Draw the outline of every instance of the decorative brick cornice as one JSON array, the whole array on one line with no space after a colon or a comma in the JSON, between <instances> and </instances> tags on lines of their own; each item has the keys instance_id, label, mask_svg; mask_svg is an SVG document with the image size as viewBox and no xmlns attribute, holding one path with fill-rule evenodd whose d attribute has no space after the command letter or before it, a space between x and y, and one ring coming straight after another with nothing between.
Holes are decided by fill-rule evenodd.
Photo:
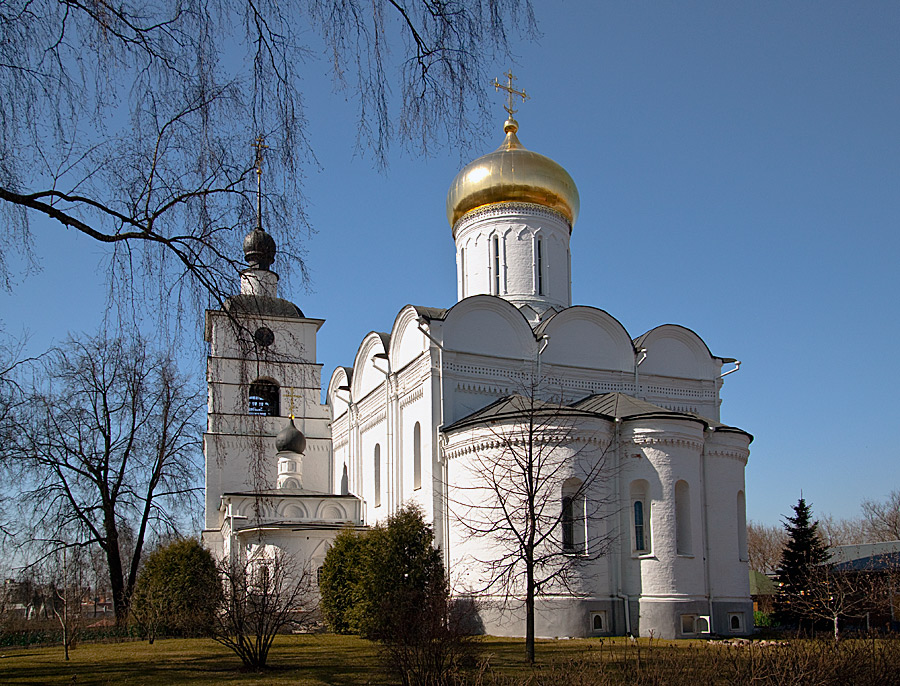
<instances>
[{"instance_id":1,"label":"decorative brick cornice","mask_svg":"<svg viewBox=\"0 0 900 686\"><path fill-rule=\"evenodd\" d=\"M499 384L485 383L474 383L458 382L455 389L460 392L465 393L499 396L505 396L511 393L509 386L504 386Z\"/></svg>"},{"instance_id":2,"label":"decorative brick cornice","mask_svg":"<svg viewBox=\"0 0 900 686\"><path fill-rule=\"evenodd\" d=\"M418 386L408 393L400 398L400 407L405 408L424 396L424 391L422 386Z\"/></svg>"},{"instance_id":3,"label":"decorative brick cornice","mask_svg":"<svg viewBox=\"0 0 900 686\"><path fill-rule=\"evenodd\" d=\"M464 455L475 454L491 451L518 450L526 447L527 441L524 437L518 437L507 439L495 436L488 436L465 441L462 445L445 448L444 455L449 459L455 459ZM562 449L571 454L562 459L577 458L577 453L588 447L596 448L602 453L608 449L611 442L608 437L586 436L581 435L566 441L554 436L538 437L533 438L533 445Z\"/></svg>"},{"instance_id":4,"label":"decorative brick cornice","mask_svg":"<svg viewBox=\"0 0 900 686\"><path fill-rule=\"evenodd\" d=\"M661 445L690 448L698 452L702 451L703 445L702 440L685 437L661 435L640 435L627 438L623 438L622 443L638 446Z\"/></svg>"},{"instance_id":5,"label":"decorative brick cornice","mask_svg":"<svg viewBox=\"0 0 900 686\"><path fill-rule=\"evenodd\" d=\"M537 204L524 202L510 202L494 203L477 208L468 212L459 219L452 228L452 234L455 238L459 232L476 222L497 217L504 217L514 214L527 214L541 216L559 221L571 231L572 227L568 219L562 214L545 206Z\"/></svg>"},{"instance_id":6,"label":"decorative brick cornice","mask_svg":"<svg viewBox=\"0 0 900 686\"><path fill-rule=\"evenodd\" d=\"M385 420L386 414L383 407L382 409L366 419L367 420L360 425L360 433L365 433Z\"/></svg>"},{"instance_id":7,"label":"decorative brick cornice","mask_svg":"<svg viewBox=\"0 0 900 686\"><path fill-rule=\"evenodd\" d=\"M431 367L430 358L430 352L426 349L420 355L397 373L398 390L401 394L421 384L429 376Z\"/></svg>"},{"instance_id":8,"label":"decorative brick cornice","mask_svg":"<svg viewBox=\"0 0 900 686\"><path fill-rule=\"evenodd\" d=\"M749 457L749 451L736 449L718 448L714 448L707 451L706 456L713 458L723 458L737 461L744 465L747 464Z\"/></svg>"}]
</instances>

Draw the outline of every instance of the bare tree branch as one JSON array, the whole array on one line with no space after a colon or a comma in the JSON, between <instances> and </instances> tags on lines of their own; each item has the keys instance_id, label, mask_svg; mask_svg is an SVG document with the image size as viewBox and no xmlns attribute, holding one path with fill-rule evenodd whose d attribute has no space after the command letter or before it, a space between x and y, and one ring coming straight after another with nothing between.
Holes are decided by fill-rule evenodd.
<instances>
[{"instance_id":1,"label":"bare tree branch","mask_svg":"<svg viewBox=\"0 0 900 686\"><path fill-rule=\"evenodd\" d=\"M307 227L301 188L304 166L317 164L307 132L301 79L306 63L328 54L336 85L346 91L358 109L357 145L384 166L393 139L424 153L438 145L465 145L483 127L488 74L498 58L507 59L509 31L534 30L530 0L373 0L314 0L310 2L175 0L125 0L114 5L76 0L10 0L0 5L0 90L5 96L0 118L0 205L6 237L0 249L0 277L9 285L11 254L30 259L30 220L36 216L110 246L113 256L108 277L115 296L123 300L152 295L162 318L173 309L165 304L205 306L210 298L220 306L232 289L241 239L253 225L255 206L251 141L263 134L273 152L266 160L266 227L281 247L280 273L287 275L295 268L305 278L301 227Z\"/></svg>"},{"instance_id":2,"label":"bare tree branch","mask_svg":"<svg viewBox=\"0 0 900 686\"><path fill-rule=\"evenodd\" d=\"M69 340L65 346L51 352L40 370L47 380L36 385L15 415L13 440L3 445L3 469L18 490L19 521L23 540L48 539L98 546L105 555L117 620L123 623L145 543L151 533L162 533L158 526L172 524L171 508L196 502L199 446L197 421L202 397L164 356L151 353L143 341L106 340L98 337L84 340Z\"/></svg>"}]
</instances>

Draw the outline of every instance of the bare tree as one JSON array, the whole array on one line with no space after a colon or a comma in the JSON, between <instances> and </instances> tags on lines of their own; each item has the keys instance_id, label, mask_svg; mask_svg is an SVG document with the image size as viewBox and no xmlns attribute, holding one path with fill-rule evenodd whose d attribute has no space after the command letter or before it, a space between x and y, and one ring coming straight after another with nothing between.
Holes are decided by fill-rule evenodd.
<instances>
[{"instance_id":1,"label":"bare tree","mask_svg":"<svg viewBox=\"0 0 900 686\"><path fill-rule=\"evenodd\" d=\"M307 134L301 78L308 62L324 57L338 86L358 106L357 145L383 164L394 139L423 151L442 144L467 142L483 119L488 69L508 56L508 35L534 26L529 0L504 0L433 2L426 0L314 0L310 2L173 0L125 0L119 3L43 0L9 0L0 5L0 92L4 93L0 130L0 211L5 229L0 256L0 280L10 287L10 251L32 262L30 220L37 217L110 246L109 286L126 307L137 297L158 304L163 316L186 298L205 305L208 293L221 305L240 266L236 246L251 226L256 206L256 157L249 143L261 135L271 147L264 184L269 229L279 242L284 273L292 263L303 272L303 247L296 228L305 225L300 187L303 166L317 164Z\"/></svg>"},{"instance_id":2,"label":"bare tree","mask_svg":"<svg viewBox=\"0 0 900 686\"><path fill-rule=\"evenodd\" d=\"M37 556L50 554L74 536L81 546L98 546L104 553L117 622L124 622L146 540L155 532L179 527L179 504L194 503L198 492L198 412L202 398L168 357L150 352L142 340L73 339L50 353L39 371L43 374L17 418L14 440L0 447L4 454L3 466L17 492L21 538L37 542Z\"/></svg>"},{"instance_id":3,"label":"bare tree","mask_svg":"<svg viewBox=\"0 0 900 686\"><path fill-rule=\"evenodd\" d=\"M747 524L747 538L749 561L750 569L766 574L773 574L777 571L787 537L782 526L775 525L766 525L751 521Z\"/></svg>"},{"instance_id":4,"label":"bare tree","mask_svg":"<svg viewBox=\"0 0 900 686\"><path fill-rule=\"evenodd\" d=\"M864 519L858 518L849 518L837 519L830 515L824 514L819 519L818 531L827 547L832 547L844 545L852 545L870 542Z\"/></svg>"},{"instance_id":5,"label":"bare tree","mask_svg":"<svg viewBox=\"0 0 900 686\"><path fill-rule=\"evenodd\" d=\"M864 525L870 542L893 541L900 540L900 490L893 490L884 501L864 500L862 505Z\"/></svg>"},{"instance_id":6,"label":"bare tree","mask_svg":"<svg viewBox=\"0 0 900 686\"><path fill-rule=\"evenodd\" d=\"M487 554L474 556L483 572L474 593L498 591L506 597L524 600L525 611L526 659L534 662L535 598L562 591L579 592L577 571L608 552L615 536L599 521L615 513L610 511L611 495L604 486L613 475L613 465L606 459L610 441L589 425L590 413L538 398L537 383L521 394L506 397L472 416L470 421L450 427L453 432L472 427L472 451L467 457L468 485L452 485L450 506L455 522L470 541L482 541Z\"/></svg>"},{"instance_id":7,"label":"bare tree","mask_svg":"<svg viewBox=\"0 0 900 686\"><path fill-rule=\"evenodd\" d=\"M51 595L50 607L61 628L65 659L70 660L70 650L76 646L82 623L82 601L84 594L84 551L82 547L63 544L49 558L45 558L45 565L48 569L48 584Z\"/></svg>"},{"instance_id":8,"label":"bare tree","mask_svg":"<svg viewBox=\"0 0 900 686\"><path fill-rule=\"evenodd\" d=\"M878 608L885 600L888 589L886 576L873 569L841 569L837 564L823 564L816 567L810 575L807 589L802 593L797 593L791 600L792 606L809 618L825 620L831 623L834 642L840 641L841 622L847 619L865 617L867 613Z\"/></svg>"},{"instance_id":9,"label":"bare tree","mask_svg":"<svg viewBox=\"0 0 900 686\"><path fill-rule=\"evenodd\" d=\"M308 567L297 568L292 558L273 545L255 544L247 556L224 561L221 566L222 586L221 605L213 624L213 638L236 653L247 668L260 669L265 667L272 644L277 634L290 626L301 627L308 623L316 608L314 579Z\"/></svg>"}]
</instances>

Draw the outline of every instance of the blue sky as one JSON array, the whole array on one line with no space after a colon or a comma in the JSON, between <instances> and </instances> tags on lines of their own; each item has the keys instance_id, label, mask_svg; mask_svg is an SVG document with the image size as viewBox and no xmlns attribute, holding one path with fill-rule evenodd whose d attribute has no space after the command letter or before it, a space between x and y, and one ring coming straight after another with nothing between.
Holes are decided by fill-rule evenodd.
<instances>
[{"instance_id":1,"label":"blue sky","mask_svg":"<svg viewBox=\"0 0 900 686\"><path fill-rule=\"evenodd\" d=\"M724 380L722 419L755 434L747 476L748 518L775 524L803 492L817 513L856 516L862 498L882 498L900 486L900 450L892 434L897 424L900 360L891 343L900 339L896 293L900 280L900 2L569 2L543 0L535 3L541 38L515 42L517 84L532 96L517 112L523 145L553 158L568 170L579 187L582 209L572 236L573 301L606 309L634 336L662 323L679 323L697 331L716 355L741 359L742 369ZM327 319L318 339L325 383L336 365L351 364L358 344L369 330L387 330L405 303L449 307L456 299L454 249L444 209L447 188L463 161L458 150L445 150L425 161L396 151L384 173L354 152L354 107L329 88L326 59L308 63L308 122L321 168L308 168L305 189L314 234L307 239L311 284L289 284L282 294L298 303L308 316ZM43 269L0 296L0 316L11 333L29 330L34 351L64 338L67 331L96 330L105 304L101 246L49 226L34 224ZM490 133L475 143L473 156L495 149L502 139L503 100L498 94ZM185 353L187 362L202 374L202 331L197 323L196 349ZM496 64L498 78L511 65Z\"/></svg>"}]
</instances>

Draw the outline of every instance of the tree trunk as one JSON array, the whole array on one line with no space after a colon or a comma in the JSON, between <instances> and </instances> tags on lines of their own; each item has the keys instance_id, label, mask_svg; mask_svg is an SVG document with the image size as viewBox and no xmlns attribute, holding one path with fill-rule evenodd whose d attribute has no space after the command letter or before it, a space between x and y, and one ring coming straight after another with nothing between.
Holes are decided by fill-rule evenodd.
<instances>
[{"instance_id":1,"label":"tree trunk","mask_svg":"<svg viewBox=\"0 0 900 686\"><path fill-rule=\"evenodd\" d=\"M532 665L535 661L535 601L534 578L533 561L529 560L527 564L526 577L526 641L526 655L527 661Z\"/></svg>"},{"instance_id":2,"label":"tree trunk","mask_svg":"<svg viewBox=\"0 0 900 686\"><path fill-rule=\"evenodd\" d=\"M106 526L106 543L105 550L110 578L110 586L112 593L116 625L120 627L125 625L128 614L128 593L126 588L118 540L118 534L114 525L107 521Z\"/></svg>"},{"instance_id":3,"label":"tree trunk","mask_svg":"<svg viewBox=\"0 0 900 686\"><path fill-rule=\"evenodd\" d=\"M833 633L834 641L837 642L839 641L839 618L836 613L833 617Z\"/></svg>"}]
</instances>

